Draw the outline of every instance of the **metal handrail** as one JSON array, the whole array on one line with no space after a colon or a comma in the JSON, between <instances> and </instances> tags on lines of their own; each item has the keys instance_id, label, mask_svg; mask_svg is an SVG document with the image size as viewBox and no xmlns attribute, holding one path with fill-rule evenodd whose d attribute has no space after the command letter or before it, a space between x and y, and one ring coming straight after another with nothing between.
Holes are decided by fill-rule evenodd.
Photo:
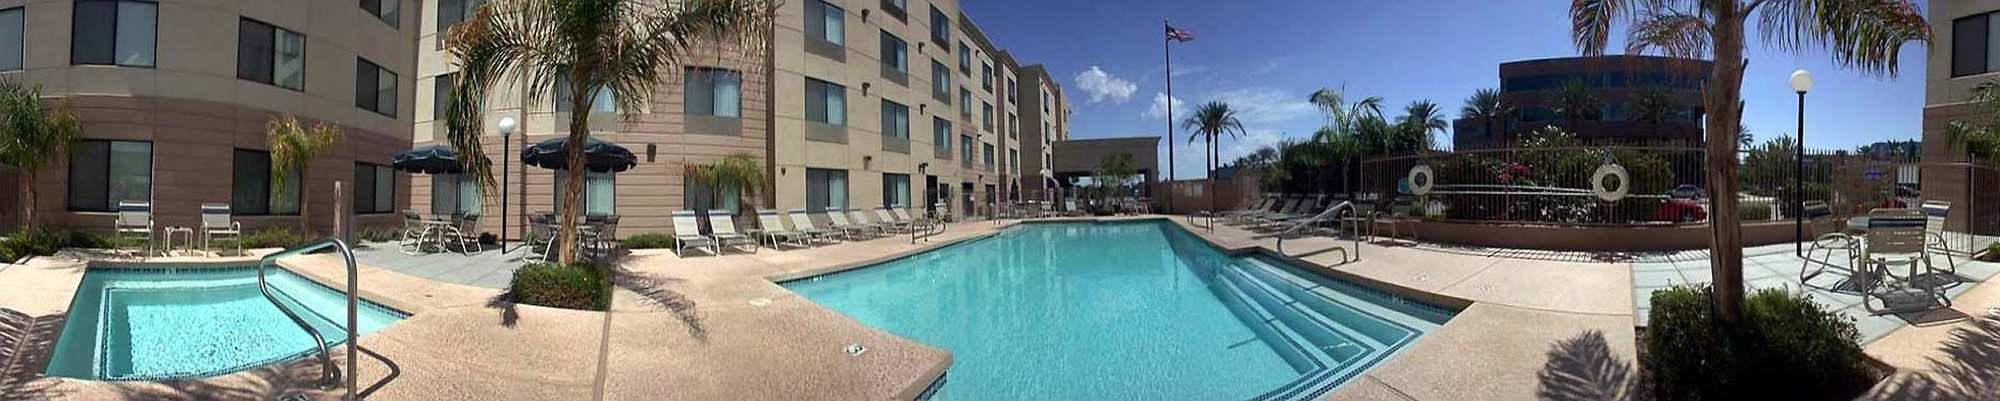
<instances>
[{"instance_id":1,"label":"metal handrail","mask_svg":"<svg viewBox=\"0 0 2000 401\"><path fill-rule=\"evenodd\" d=\"M332 361L328 344L321 333L283 303L277 299L267 281L265 270L280 258L322 251L330 248L340 253L343 257L348 275L347 304L347 321L345 326L348 349L347 360L347 399L354 399L356 377L352 374L356 368L357 327L358 289L357 282L358 272L352 251L345 241L331 237L313 243L297 246L263 257L257 268L258 285L263 296L303 330L313 337L323 369L318 386L322 389L327 389L339 384L342 374Z\"/></svg>"},{"instance_id":2,"label":"metal handrail","mask_svg":"<svg viewBox=\"0 0 2000 401\"><path fill-rule=\"evenodd\" d=\"M1356 215L1356 208L1352 201L1344 201L1312 217L1296 223L1277 234L1276 250L1280 255L1284 255L1283 243L1285 239L1301 229L1323 221L1330 217L1336 220L1341 220L1343 213L1350 216ZM1344 227L1354 231L1354 260L1360 260L1360 230L1358 226ZM1343 248L1336 247L1332 249L1341 250L1343 263L1348 260L1347 251Z\"/></svg>"}]
</instances>

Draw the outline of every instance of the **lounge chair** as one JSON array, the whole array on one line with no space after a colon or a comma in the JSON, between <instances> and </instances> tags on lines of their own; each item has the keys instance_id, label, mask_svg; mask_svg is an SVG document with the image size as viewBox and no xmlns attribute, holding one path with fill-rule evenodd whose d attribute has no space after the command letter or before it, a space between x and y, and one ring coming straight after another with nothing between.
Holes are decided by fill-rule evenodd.
<instances>
[{"instance_id":1,"label":"lounge chair","mask_svg":"<svg viewBox=\"0 0 2000 401\"><path fill-rule=\"evenodd\" d=\"M867 227L874 230L880 235L888 235L891 231L891 226L871 219L860 208L850 208L845 211L848 221L858 226Z\"/></svg>"},{"instance_id":2,"label":"lounge chair","mask_svg":"<svg viewBox=\"0 0 2000 401\"><path fill-rule=\"evenodd\" d=\"M872 216L876 224L891 232L907 232L911 230L912 226L911 222L899 220L893 214L888 207L881 207L873 210Z\"/></svg>"},{"instance_id":3,"label":"lounge chair","mask_svg":"<svg viewBox=\"0 0 2000 401\"><path fill-rule=\"evenodd\" d=\"M810 239L826 239L831 238L834 232L830 230L817 227L810 218L805 209L792 209L787 213L787 217L791 220L794 230L805 234Z\"/></svg>"},{"instance_id":4,"label":"lounge chair","mask_svg":"<svg viewBox=\"0 0 2000 401\"><path fill-rule=\"evenodd\" d=\"M1304 198L1300 197L1294 197L1279 203L1280 207L1276 209L1254 213L1247 214L1238 218L1236 225L1252 224L1264 218L1287 215L1292 214L1298 210L1300 204L1304 202Z\"/></svg>"},{"instance_id":5,"label":"lounge chair","mask_svg":"<svg viewBox=\"0 0 2000 401\"><path fill-rule=\"evenodd\" d=\"M204 251L208 251L215 240L220 239L234 243L236 247L236 255L243 255L241 237L242 231L240 222L233 221L230 205L222 203L205 203L201 205L202 211L202 246Z\"/></svg>"},{"instance_id":6,"label":"lounge chair","mask_svg":"<svg viewBox=\"0 0 2000 401\"><path fill-rule=\"evenodd\" d=\"M1300 198L1301 200L1294 208L1288 211L1279 213L1258 215L1251 218L1248 227L1260 227L1290 220L1311 217L1324 208L1320 205L1325 200L1324 196L1310 198Z\"/></svg>"},{"instance_id":7,"label":"lounge chair","mask_svg":"<svg viewBox=\"0 0 2000 401\"><path fill-rule=\"evenodd\" d=\"M786 228L781 217L776 210L759 210L758 215L759 228L745 230L746 233L762 242L768 242L773 249L782 249L780 246L781 242L791 242L803 247L808 245L804 242L810 238L804 233Z\"/></svg>"},{"instance_id":8,"label":"lounge chair","mask_svg":"<svg viewBox=\"0 0 2000 401\"><path fill-rule=\"evenodd\" d=\"M128 236L136 236L143 239L142 257L152 253L154 238L154 223L150 216L150 202L126 201L119 201L117 212L114 222L114 234L117 241L122 245Z\"/></svg>"},{"instance_id":9,"label":"lounge chair","mask_svg":"<svg viewBox=\"0 0 2000 401\"><path fill-rule=\"evenodd\" d=\"M845 238L851 241L857 233L865 235L871 230L875 230L877 228L862 224L857 224L848 220L845 213L838 209L828 209L825 214L828 218L831 224L833 229L840 230Z\"/></svg>"},{"instance_id":10,"label":"lounge chair","mask_svg":"<svg viewBox=\"0 0 2000 401\"><path fill-rule=\"evenodd\" d=\"M676 252L680 256L685 257L685 250L690 247L694 247L698 249L705 247L709 249L712 255L719 255L719 249L716 242L713 238L699 234L698 217L692 210L679 210L672 213Z\"/></svg>"},{"instance_id":11,"label":"lounge chair","mask_svg":"<svg viewBox=\"0 0 2000 401\"><path fill-rule=\"evenodd\" d=\"M1234 223L1244 216L1255 213L1261 213L1268 209L1276 202L1276 198L1266 196L1255 200L1249 205L1242 208L1221 213L1221 217L1225 217L1228 222Z\"/></svg>"},{"instance_id":12,"label":"lounge chair","mask_svg":"<svg viewBox=\"0 0 2000 401\"><path fill-rule=\"evenodd\" d=\"M755 238L739 233L733 220L733 216L728 210L710 210L709 215L711 230L710 238L714 239L717 243L718 254L722 247L734 243L748 242L751 246L752 253L756 253L758 249L758 243Z\"/></svg>"},{"instance_id":13,"label":"lounge chair","mask_svg":"<svg viewBox=\"0 0 2000 401\"><path fill-rule=\"evenodd\" d=\"M1916 283L1918 276L1928 272L1931 266L1924 230L1927 218L1921 209L1876 209L1869 212L1868 230L1862 248L1861 262L1867 267L1861 270L1868 273L1857 276L1867 278L1860 285L1863 291L1863 305L1873 314L1896 313L1917 310L1926 310L1935 305L1950 306L1950 299L1932 287ZM1918 287L1937 304L1929 304L1912 307L1891 307L1885 297L1880 307L1868 300L1877 297L1876 290L1888 287L1883 282L1896 279L1897 266L1909 266L1906 276L1901 279L1905 286L1914 289ZM1922 264L1922 272L1918 271L1916 264Z\"/></svg>"},{"instance_id":14,"label":"lounge chair","mask_svg":"<svg viewBox=\"0 0 2000 401\"><path fill-rule=\"evenodd\" d=\"M1932 200L1923 202L1922 208L1927 218L1925 229L1927 250L1937 252L1945 256L1947 263L1947 272L1956 275L1956 258L1960 256L1970 257L1970 251L1957 249L1951 246L1946 236L1945 228L1952 204L1948 201Z\"/></svg>"}]
</instances>

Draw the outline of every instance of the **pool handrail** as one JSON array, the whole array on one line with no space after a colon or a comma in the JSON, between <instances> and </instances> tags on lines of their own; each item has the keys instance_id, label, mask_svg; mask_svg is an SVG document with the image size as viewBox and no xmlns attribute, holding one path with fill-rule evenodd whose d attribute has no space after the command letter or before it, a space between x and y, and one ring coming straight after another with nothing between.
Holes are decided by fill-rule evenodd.
<instances>
[{"instance_id":1,"label":"pool handrail","mask_svg":"<svg viewBox=\"0 0 2000 401\"><path fill-rule=\"evenodd\" d=\"M340 383L341 372L332 360L328 344L321 333L288 307L277 299L267 282L265 270L280 258L316 252L331 248L343 256L347 273L347 321L345 326L348 351L346 383L348 390L347 399L355 399L356 376L352 374L356 368L358 305L357 286L358 272L351 247L345 242L336 237L329 238L293 247L262 257L257 268L258 285L263 296L292 321L313 337L323 369L320 381L316 384L322 389L328 389Z\"/></svg>"},{"instance_id":2,"label":"pool handrail","mask_svg":"<svg viewBox=\"0 0 2000 401\"><path fill-rule=\"evenodd\" d=\"M1297 222L1275 235L1277 240L1275 247L1280 256L1284 256L1283 243L1285 239L1301 229L1331 218L1338 221L1343 212L1350 215L1355 214L1356 207L1352 201L1343 201L1327 209L1316 215ZM1348 228L1354 231L1354 251L1353 260L1359 260L1360 244L1360 237L1359 226ZM1331 250L1341 250L1343 263L1347 262L1349 257L1347 250L1336 246Z\"/></svg>"}]
</instances>

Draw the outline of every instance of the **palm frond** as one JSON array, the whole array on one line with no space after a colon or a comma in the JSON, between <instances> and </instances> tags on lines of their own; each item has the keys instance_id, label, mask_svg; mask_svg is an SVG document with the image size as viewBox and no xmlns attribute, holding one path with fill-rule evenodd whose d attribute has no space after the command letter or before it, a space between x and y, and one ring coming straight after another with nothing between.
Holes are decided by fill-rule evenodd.
<instances>
[{"instance_id":1,"label":"palm frond","mask_svg":"<svg viewBox=\"0 0 2000 401\"><path fill-rule=\"evenodd\" d=\"M1710 24L1703 16L1670 10L1656 10L1643 13L1628 31L1626 42L1626 54L1643 54L1650 50L1657 50L1660 54L1670 57L1700 59L1708 58L1712 41L1710 37Z\"/></svg>"},{"instance_id":2,"label":"palm frond","mask_svg":"<svg viewBox=\"0 0 2000 401\"><path fill-rule=\"evenodd\" d=\"M1600 56L1604 54L1614 21L1631 13L1629 0L1573 0L1570 9L1572 39L1574 46L1586 56Z\"/></svg>"},{"instance_id":3,"label":"palm frond","mask_svg":"<svg viewBox=\"0 0 2000 401\"><path fill-rule=\"evenodd\" d=\"M1923 14L1914 3L1907 0L1767 0L1758 11L1760 32L1767 46L1789 51L1800 51L1809 46L1826 46L1838 64L1871 74L1893 76L1898 73L1901 45L1915 41L1930 47L1932 34Z\"/></svg>"},{"instance_id":4,"label":"palm frond","mask_svg":"<svg viewBox=\"0 0 2000 401\"><path fill-rule=\"evenodd\" d=\"M305 127L292 115L280 115L267 122L267 138L271 160L272 184L275 190L282 192L288 187L289 178L296 172L306 170L312 161L331 153L344 136L339 128L323 122L316 122L309 128Z\"/></svg>"},{"instance_id":5,"label":"palm frond","mask_svg":"<svg viewBox=\"0 0 2000 401\"><path fill-rule=\"evenodd\" d=\"M29 86L15 80L0 80L0 118L4 118L4 122L0 122L0 164L19 170L33 170L53 159L67 154L68 146L81 138L81 128L76 116L69 108L65 99L46 107L41 103L40 86Z\"/></svg>"}]
</instances>

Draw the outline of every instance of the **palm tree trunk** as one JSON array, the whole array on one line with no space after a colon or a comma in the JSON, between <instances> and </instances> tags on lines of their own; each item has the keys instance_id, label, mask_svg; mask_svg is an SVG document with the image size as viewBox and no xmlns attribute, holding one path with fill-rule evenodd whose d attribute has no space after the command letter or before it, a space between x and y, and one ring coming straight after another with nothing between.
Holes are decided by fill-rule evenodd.
<instances>
[{"instance_id":1,"label":"palm tree trunk","mask_svg":"<svg viewBox=\"0 0 2000 401\"><path fill-rule=\"evenodd\" d=\"M558 264L569 265L576 262L578 231L578 218L582 204L583 188L589 184L585 180L585 143L589 138L588 121L590 106L583 94L587 92L587 85L573 85L570 99L572 106L570 116L569 132L565 146L565 165L566 183L562 196L562 215L557 238L559 246Z\"/></svg>"},{"instance_id":2,"label":"palm tree trunk","mask_svg":"<svg viewBox=\"0 0 2000 401\"><path fill-rule=\"evenodd\" d=\"M36 201L36 194L34 185L35 179L35 170L27 168L20 169L20 185L23 190L22 211L22 218L19 229L24 231L34 226L34 212Z\"/></svg>"},{"instance_id":3,"label":"palm tree trunk","mask_svg":"<svg viewBox=\"0 0 2000 401\"><path fill-rule=\"evenodd\" d=\"M309 196L306 195L307 181L308 174L306 173L307 167L303 166L296 167L299 173L299 179L293 185L293 190L299 192L299 219L301 231L300 232L301 236L309 237L311 232L310 225L310 221ZM354 188L350 188L349 192L354 194ZM334 211L336 214L340 211Z\"/></svg>"},{"instance_id":4,"label":"palm tree trunk","mask_svg":"<svg viewBox=\"0 0 2000 401\"><path fill-rule=\"evenodd\" d=\"M1741 304L1743 297L1741 236L1737 210L1738 185L1736 179L1738 164L1735 156L1738 145L1736 129L1741 118L1740 95L1742 76L1747 63L1743 58L1745 17L1738 1L1721 1L1715 6L1713 34L1715 62L1704 93L1705 109L1714 114L1706 122L1708 178L1711 189L1711 267L1717 316L1723 322L1734 322L1741 317Z\"/></svg>"}]
</instances>

